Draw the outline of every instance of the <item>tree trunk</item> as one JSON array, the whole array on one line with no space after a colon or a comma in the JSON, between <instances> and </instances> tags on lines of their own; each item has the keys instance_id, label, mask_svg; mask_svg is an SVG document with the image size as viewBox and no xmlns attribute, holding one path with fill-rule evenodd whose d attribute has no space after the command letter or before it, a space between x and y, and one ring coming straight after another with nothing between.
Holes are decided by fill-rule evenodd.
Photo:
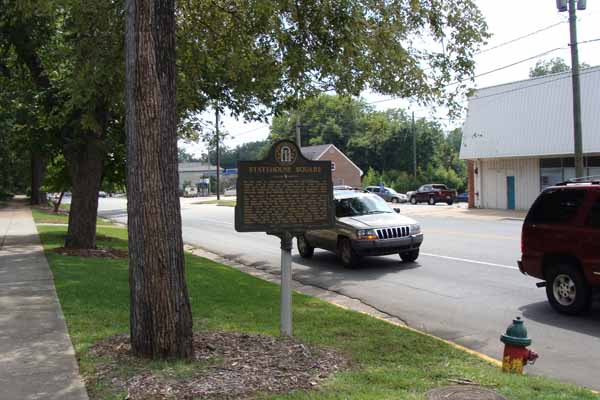
<instances>
[{"instance_id":1,"label":"tree trunk","mask_svg":"<svg viewBox=\"0 0 600 400\"><path fill-rule=\"evenodd\" d=\"M72 148L64 151L69 166L72 182L72 193L67 236L65 242L65 247L72 248L92 249L96 247L96 226L98 202L98 192L100 187L103 170L103 153L97 144L90 143L77 146L77 151Z\"/></svg>"},{"instance_id":2,"label":"tree trunk","mask_svg":"<svg viewBox=\"0 0 600 400\"><path fill-rule=\"evenodd\" d=\"M61 191L61 192L58 199L53 199L53 203L54 207L53 209L54 213L58 213L62 200L64 196L64 191Z\"/></svg>"},{"instance_id":3,"label":"tree trunk","mask_svg":"<svg viewBox=\"0 0 600 400\"><path fill-rule=\"evenodd\" d=\"M154 358L190 358L192 354L192 318L184 272L184 260L178 185L176 129L177 125L175 87L175 25L174 0L127 0L126 45L126 89L128 149L128 220L130 280L130 324L132 349L135 355Z\"/></svg>"},{"instance_id":4,"label":"tree trunk","mask_svg":"<svg viewBox=\"0 0 600 400\"><path fill-rule=\"evenodd\" d=\"M46 204L47 202L45 193L41 191L41 187L44 179L45 169L46 167L45 162L41 156L35 152L31 152L31 205L39 205Z\"/></svg>"}]
</instances>

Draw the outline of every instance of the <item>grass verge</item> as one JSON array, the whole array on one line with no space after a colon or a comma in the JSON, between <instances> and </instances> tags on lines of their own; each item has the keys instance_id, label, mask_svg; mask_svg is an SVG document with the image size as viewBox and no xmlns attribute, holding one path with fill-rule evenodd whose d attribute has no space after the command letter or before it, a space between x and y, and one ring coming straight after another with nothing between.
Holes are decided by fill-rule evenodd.
<instances>
[{"instance_id":1,"label":"grass verge","mask_svg":"<svg viewBox=\"0 0 600 400\"><path fill-rule=\"evenodd\" d=\"M599 399L588 390L541 377L507 375L486 362L432 338L394 326L359 313L342 309L312 297L294 293L294 333L296 338L306 343L337 348L352 359L352 368L336 375L319 388L311 391L298 391L285 395L258 395L259 399L284 399L303 400L326 399L411 399L423 399L425 392L435 387L451 385L453 379L467 379L493 388L510 400ZM83 375L91 378L99 362L88 350L93 343L108 336L128 332L129 298L127 260L94 259L60 255L48 250L63 245L65 227L38 226L55 280L56 287ZM279 287L197 256L186 255L186 272L195 330L219 330L278 335ZM125 249L127 245L125 229L103 228L98 230L98 245ZM102 386L88 383L88 391L92 399L110 399L125 398L126 393L115 393ZM187 374L187 367L177 363L153 362L148 368ZM125 378L136 368L124 366L121 372Z\"/></svg>"},{"instance_id":2,"label":"grass verge","mask_svg":"<svg viewBox=\"0 0 600 400\"><path fill-rule=\"evenodd\" d=\"M48 208L32 208L32 214L35 222L38 223L63 224L68 224L68 213L63 212L55 213ZM109 220L101 218L97 218L97 225L115 225Z\"/></svg>"},{"instance_id":3,"label":"grass verge","mask_svg":"<svg viewBox=\"0 0 600 400\"><path fill-rule=\"evenodd\" d=\"M202 201L193 203L193 204L200 205L214 204L218 206L222 206L235 207L236 203L236 200L208 200L206 201Z\"/></svg>"}]
</instances>

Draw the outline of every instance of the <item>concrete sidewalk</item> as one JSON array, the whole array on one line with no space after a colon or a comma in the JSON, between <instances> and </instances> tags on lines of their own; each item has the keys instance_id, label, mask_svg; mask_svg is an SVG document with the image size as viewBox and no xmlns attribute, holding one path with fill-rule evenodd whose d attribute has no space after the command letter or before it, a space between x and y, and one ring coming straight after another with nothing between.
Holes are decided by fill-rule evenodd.
<instances>
[{"instance_id":1,"label":"concrete sidewalk","mask_svg":"<svg viewBox=\"0 0 600 400\"><path fill-rule=\"evenodd\" d=\"M415 216L436 216L453 218L486 220L490 221L495 220L522 220L527 216L527 211L519 210L478 209L468 209L465 203L460 203L449 206L444 204L437 204L436 206L424 205L416 205L404 204L400 206L401 211L404 215Z\"/></svg>"},{"instance_id":2,"label":"concrete sidewalk","mask_svg":"<svg viewBox=\"0 0 600 400\"><path fill-rule=\"evenodd\" d=\"M38 234L29 209L15 204L0 209L0 398L4 400L54 399L77 400L88 398L83 382L80 376L74 350L69 337L59 302L56 294L52 275L41 245Z\"/></svg>"}]
</instances>

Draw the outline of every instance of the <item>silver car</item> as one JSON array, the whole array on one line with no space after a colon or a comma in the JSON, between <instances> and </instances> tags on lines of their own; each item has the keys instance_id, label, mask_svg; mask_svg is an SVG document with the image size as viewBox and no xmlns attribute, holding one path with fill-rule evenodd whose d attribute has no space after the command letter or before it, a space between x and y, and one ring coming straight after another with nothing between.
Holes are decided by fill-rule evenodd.
<instances>
[{"instance_id":1,"label":"silver car","mask_svg":"<svg viewBox=\"0 0 600 400\"><path fill-rule=\"evenodd\" d=\"M400 215L398 210L392 209L383 199L373 194L344 191L334 192L336 216L336 225L334 229L308 231L297 238L297 245L300 255L305 258L312 258L315 247L331 251L337 254L344 266L351 268L359 265L362 257L395 254L399 254L403 262L413 262L419 257L419 249L423 239L420 226L414 219Z\"/></svg>"},{"instance_id":2,"label":"silver car","mask_svg":"<svg viewBox=\"0 0 600 400\"><path fill-rule=\"evenodd\" d=\"M388 187L374 186L369 186L365 188L365 192L373 193L377 195L387 201L394 203L405 203L408 201L408 197L404 194L396 192L394 189Z\"/></svg>"}]
</instances>

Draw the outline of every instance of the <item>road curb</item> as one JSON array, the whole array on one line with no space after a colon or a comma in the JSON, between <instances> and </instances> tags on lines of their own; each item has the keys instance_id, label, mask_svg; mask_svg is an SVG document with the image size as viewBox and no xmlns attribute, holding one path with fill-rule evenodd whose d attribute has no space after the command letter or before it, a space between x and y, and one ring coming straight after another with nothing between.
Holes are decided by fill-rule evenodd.
<instances>
[{"instance_id":1,"label":"road curb","mask_svg":"<svg viewBox=\"0 0 600 400\"><path fill-rule=\"evenodd\" d=\"M408 330L415 333L420 334L444 343L456 349L477 357L497 367L501 367L503 362L487 355L442 338L436 336L411 327L399 318L377 309L359 300L335 291L293 280L294 284L293 289L300 293L316 297L342 309L358 312L372 317L400 328ZM189 244L185 244L185 250L195 255L223 264L272 283L279 284L279 275L258 268L253 266L244 264L239 260L234 260L197 246L193 246ZM326 293L318 293L322 291Z\"/></svg>"}]
</instances>

